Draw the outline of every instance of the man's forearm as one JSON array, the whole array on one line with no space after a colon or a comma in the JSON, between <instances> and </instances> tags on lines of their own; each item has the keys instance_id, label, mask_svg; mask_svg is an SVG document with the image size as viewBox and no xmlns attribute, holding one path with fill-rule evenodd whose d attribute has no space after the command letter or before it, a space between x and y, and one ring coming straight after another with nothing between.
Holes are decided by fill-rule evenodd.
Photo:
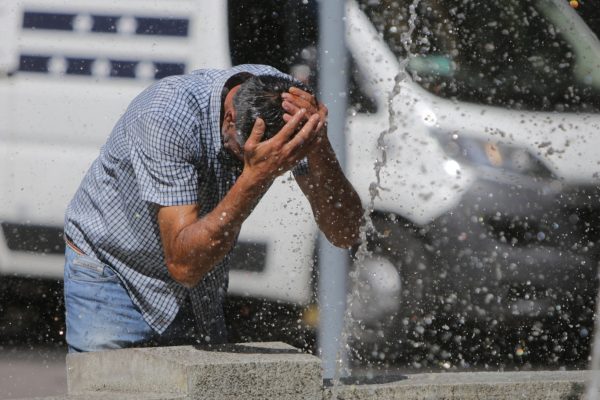
<instances>
[{"instance_id":1,"label":"man's forearm","mask_svg":"<svg viewBox=\"0 0 600 400\"><path fill-rule=\"evenodd\" d=\"M316 220L320 228L331 243L339 247L348 248L356 244L359 238L359 230L362 220L363 210L359 196L345 176L339 164L329 141L325 138L317 150L308 155L309 174L298 178L298 183L309 200Z\"/></svg>"},{"instance_id":2,"label":"man's forearm","mask_svg":"<svg viewBox=\"0 0 600 400\"><path fill-rule=\"evenodd\" d=\"M175 280L189 287L195 286L215 265L219 263L232 248L243 223L268 188L269 184L263 185L257 184L242 174L230 190L212 211L200 218L189 219L190 223L186 224L174 235L170 235L170 243L164 243L169 271ZM166 238L163 234L163 243Z\"/></svg>"}]
</instances>

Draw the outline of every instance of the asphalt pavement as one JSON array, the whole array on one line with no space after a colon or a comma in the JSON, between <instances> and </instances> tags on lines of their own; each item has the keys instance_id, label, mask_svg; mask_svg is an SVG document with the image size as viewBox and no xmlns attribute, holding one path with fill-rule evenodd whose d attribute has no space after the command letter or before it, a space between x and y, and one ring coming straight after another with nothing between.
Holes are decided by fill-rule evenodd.
<instances>
[{"instance_id":1,"label":"asphalt pavement","mask_svg":"<svg viewBox=\"0 0 600 400\"><path fill-rule=\"evenodd\" d=\"M67 391L65 358L66 354L66 348L53 346L28 347L14 346L0 346L0 399L12 399L65 394Z\"/></svg>"}]
</instances>

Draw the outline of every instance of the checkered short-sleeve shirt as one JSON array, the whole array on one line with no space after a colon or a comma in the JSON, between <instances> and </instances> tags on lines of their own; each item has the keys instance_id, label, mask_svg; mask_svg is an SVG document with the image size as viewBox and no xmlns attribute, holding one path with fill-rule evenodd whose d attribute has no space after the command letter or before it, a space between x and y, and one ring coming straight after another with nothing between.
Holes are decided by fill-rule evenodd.
<instances>
[{"instance_id":1,"label":"checkered short-sleeve shirt","mask_svg":"<svg viewBox=\"0 0 600 400\"><path fill-rule=\"evenodd\" d=\"M239 166L223 148L220 131L220 117L223 87L228 79L239 73L249 73L255 75L282 75L279 71L271 67L260 65L241 65L228 70L198 70L185 75L169 77L156 82L135 98L117 123L98 157L91 166L66 211L65 234L85 253L112 267L119 276L149 325L161 334L174 319L181 305L190 298L199 329L206 336L220 336L224 333L223 302L228 283L228 256L211 270L195 288L188 289L173 280L168 273L160 240L157 213L159 206L200 204L201 216L211 211L230 189L241 172Z\"/></svg>"}]
</instances>

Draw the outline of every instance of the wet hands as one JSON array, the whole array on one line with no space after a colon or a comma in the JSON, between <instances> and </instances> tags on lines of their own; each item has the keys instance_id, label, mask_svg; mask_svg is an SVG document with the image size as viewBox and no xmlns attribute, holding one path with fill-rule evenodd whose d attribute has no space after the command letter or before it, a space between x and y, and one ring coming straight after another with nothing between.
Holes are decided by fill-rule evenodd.
<instances>
[{"instance_id":1,"label":"wet hands","mask_svg":"<svg viewBox=\"0 0 600 400\"><path fill-rule=\"evenodd\" d=\"M327 117L328 112L327 108L323 103L319 103L313 95L301 89L292 86L289 91L282 94L283 101L282 106L286 113L283 117L286 122L291 120L292 116L301 109L306 109L306 118L309 118L314 115L319 115L319 122L316 127L317 135L315 139L313 147L318 147L318 145L326 135Z\"/></svg>"},{"instance_id":2,"label":"wet hands","mask_svg":"<svg viewBox=\"0 0 600 400\"><path fill-rule=\"evenodd\" d=\"M317 112L309 116L307 110L300 107L288 118L283 118L287 122L276 135L266 141L261 141L265 131L265 123L261 118L257 118L251 133L244 146L244 173L259 184L269 185L275 178L293 167L308 154L315 139L318 135L318 127L320 120L320 116Z\"/></svg>"}]
</instances>

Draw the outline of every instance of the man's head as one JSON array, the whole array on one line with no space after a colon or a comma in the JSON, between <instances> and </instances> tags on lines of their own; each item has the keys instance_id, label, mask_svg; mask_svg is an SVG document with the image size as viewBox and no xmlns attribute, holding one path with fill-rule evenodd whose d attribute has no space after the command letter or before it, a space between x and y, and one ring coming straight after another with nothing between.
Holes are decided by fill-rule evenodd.
<instances>
[{"instance_id":1,"label":"man's head","mask_svg":"<svg viewBox=\"0 0 600 400\"><path fill-rule=\"evenodd\" d=\"M239 85L233 87L226 96L223 107L223 132L224 146L241 159L241 150L254 125L256 118L260 117L265 123L266 128L263 137L263 141L272 137L285 125L283 118L285 112L282 107L282 99L281 94L288 91L293 86L311 92L305 85L300 82L284 76L261 75L251 77Z\"/></svg>"}]
</instances>

